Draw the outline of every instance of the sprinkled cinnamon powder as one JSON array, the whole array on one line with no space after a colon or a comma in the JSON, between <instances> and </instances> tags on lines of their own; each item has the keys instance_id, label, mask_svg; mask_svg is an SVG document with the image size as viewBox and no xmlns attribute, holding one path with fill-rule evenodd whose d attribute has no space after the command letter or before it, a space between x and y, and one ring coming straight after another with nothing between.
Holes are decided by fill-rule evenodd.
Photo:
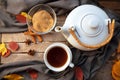
<instances>
[{"instance_id":1,"label":"sprinkled cinnamon powder","mask_svg":"<svg viewBox=\"0 0 120 80\"><path fill-rule=\"evenodd\" d=\"M50 30L53 26L54 22L54 20L50 14L51 13L49 13L45 10L41 10L39 11L34 14L32 19L33 27L36 31L41 32L46 32Z\"/></svg>"}]
</instances>

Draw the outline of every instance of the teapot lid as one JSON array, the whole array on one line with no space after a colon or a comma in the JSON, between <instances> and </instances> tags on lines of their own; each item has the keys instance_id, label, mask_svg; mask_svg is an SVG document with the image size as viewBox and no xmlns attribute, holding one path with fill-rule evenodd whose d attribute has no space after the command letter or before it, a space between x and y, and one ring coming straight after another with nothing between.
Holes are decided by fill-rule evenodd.
<instances>
[{"instance_id":1,"label":"teapot lid","mask_svg":"<svg viewBox=\"0 0 120 80\"><path fill-rule=\"evenodd\" d=\"M99 18L100 17L95 14L88 14L86 15L82 18L82 19L80 23L81 25L81 31L88 36L95 36L99 34L99 32L100 34L103 28L103 24L102 26L101 19Z\"/></svg>"},{"instance_id":2,"label":"teapot lid","mask_svg":"<svg viewBox=\"0 0 120 80\"><path fill-rule=\"evenodd\" d=\"M85 43L89 45L94 45L99 44L105 40L108 35L108 21L110 21L110 20L107 14L100 8L96 6L92 5L81 5L83 6L79 6L70 12L71 13L67 16L64 26L74 26L77 34L78 34L78 36L81 41L81 42Z\"/></svg>"}]
</instances>

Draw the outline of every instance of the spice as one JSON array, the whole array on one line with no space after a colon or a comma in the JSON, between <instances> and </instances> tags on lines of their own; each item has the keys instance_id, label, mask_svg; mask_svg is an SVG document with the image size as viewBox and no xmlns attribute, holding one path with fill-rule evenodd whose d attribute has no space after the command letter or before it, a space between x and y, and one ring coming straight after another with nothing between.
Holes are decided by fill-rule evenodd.
<instances>
[{"instance_id":1,"label":"spice","mask_svg":"<svg viewBox=\"0 0 120 80\"><path fill-rule=\"evenodd\" d=\"M33 43L37 43L36 42L35 36L31 35L32 41ZM28 29L29 33L34 33L29 29Z\"/></svg>"},{"instance_id":2,"label":"spice","mask_svg":"<svg viewBox=\"0 0 120 80\"><path fill-rule=\"evenodd\" d=\"M31 37L32 42L35 43L36 43L36 41L35 37L37 37L39 41L40 42L44 41L43 40L41 36L42 35L39 35L33 32L29 29L27 30L29 31L24 32L24 35L30 35Z\"/></svg>"},{"instance_id":3,"label":"spice","mask_svg":"<svg viewBox=\"0 0 120 80\"><path fill-rule=\"evenodd\" d=\"M50 14L51 13L49 13L45 10L41 10L39 11L34 14L32 19L33 27L36 31L41 32L45 32L49 31L52 27L54 23L54 20Z\"/></svg>"},{"instance_id":4,"label":"spice","mask_svg":"<svg viewBox=\"0 0 120 80\"><path fill-rule=\"evenodd\" d=\"M37 40L38 38L39 42L42 42L42 37L39 35L37 35Z\"/></svg>"},{"instance_id":5,"label":"spice","mask_svg":"<svg viewBox=\"0 0 120 80\"><path fill-rule=\"evenodd\" d=\"M26 39L26 41L23 41L27 44L25 45L29 45L33 42L29 39Z\"/></svg>"},{"instance_id":6,"label":"spice","mask_svg":"<svg viewBox=\"0 0 120 80\"><path fill-rule=\"evenodd\" d=\"M35 55L36 51L35 53L35 50L31 50L31 48L28 52L28 54L32 56Z\"/></svg>"}]
</instances>

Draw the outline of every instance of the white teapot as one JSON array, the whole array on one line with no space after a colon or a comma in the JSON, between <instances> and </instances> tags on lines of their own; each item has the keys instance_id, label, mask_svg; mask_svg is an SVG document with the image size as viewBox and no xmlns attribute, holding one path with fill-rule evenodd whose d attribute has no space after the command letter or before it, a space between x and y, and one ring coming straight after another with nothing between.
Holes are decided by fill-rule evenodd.
<instances>
[{"instance_id":1,"label":"white teapot","mask_svg":"<svg viewBox=\"0 0 120 80\"><path fill-rule=\"evenodd\" d=\"M68 16L67 17L65 23L62 27L58 26L55 29L56 32L61 32L68 41L72 46L81 50L83 50L88 51L97 49L107 44L111 39L113 35L114 29L115 20L111 20L105 12L100 8L96 6L92 5L81 5L83 6L79 6L72 10Z\"/></svg>"}]
</instances>

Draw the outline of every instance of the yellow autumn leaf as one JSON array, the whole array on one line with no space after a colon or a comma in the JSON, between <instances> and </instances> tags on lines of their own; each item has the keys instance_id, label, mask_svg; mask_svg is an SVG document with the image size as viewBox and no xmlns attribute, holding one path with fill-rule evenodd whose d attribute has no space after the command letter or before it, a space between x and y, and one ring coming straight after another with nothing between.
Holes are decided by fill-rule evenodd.
<instances>
[{"instance_id":1,"label":"yellow autumn leaf","mask_svg":"<svg viewBox=\"0 0 120 80\"><path fill-rule=\"evenodd\" d=\"M23 80L25 78L20 75L16 74L9 74L11 75L7 75L2 78L4 78L8 80Z\"/></svg>"},{"instance_id":2,"label":"yellow autumn leaf","mask_svg":"<svg viewBox=\"0 0 120 80\"><path fill-rule=\"evenodd\" d=\"M5 49L4 47L1 52L2 54L3 57L7 51L6 47Z\"/></svg>"},{"instance_id":3,"label":"yellow autumn leaf","mask_svg":"<svg viewBox=\"0 0 120 80\"><path fill-rule=\"evenodd\" d=\"M7 51L7 49L4 43L0 44L0 53L2 53L2 57Z\"/></svg>"},{"instance_id":4,"label":"yellow autumn leaf","mask_svg":"<svg viewBox=\"0 0 120 80\"><path fill-rule=\"evenodd\" d=\"M5 44L3 43L1 44L0 45L0 51L4 46L5 48Z\"/></svg>"},{"instance_id":5,"label":"yellow autumn leaf","mask_svg":"<svg viewBox=\"0 0 120 80\"><path fill-rule=\"evenodd\" d=\"M21 16L22 15L27 18L32 19L32 17L25 12L21 12Z\"/></svg>"}]
</instances>

